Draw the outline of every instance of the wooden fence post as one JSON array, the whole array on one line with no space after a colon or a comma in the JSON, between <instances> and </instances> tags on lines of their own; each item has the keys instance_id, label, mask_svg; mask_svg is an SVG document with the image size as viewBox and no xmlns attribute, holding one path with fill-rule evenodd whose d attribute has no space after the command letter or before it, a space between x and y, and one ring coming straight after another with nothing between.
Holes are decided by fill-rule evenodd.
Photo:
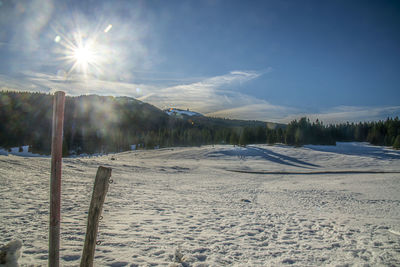
<instances>
[{"instance_id":1,"label":"wooden fence post","mask_svg":"<svg viewBox=\"0 0 400 267\"><path fill-rule=\"evenodd\" d=\"M61 214L60 210L61 204L61 178L62 156L63 128L65 97L65 93L61 91L57 91L54 96L53 105L52 137L51 154L51 166L50 189L50 217L49 240L49 253L48 264L52 267L58 267L59 265L60 232L60 224Z\"/></svg>"},{"instance_id":2,"label":"wooden fence post","mask_svg":"<svg viewBox=\"0 0 400 267\"><path fill-rule=\"evenodd\" d=\"M109 184L109 178L111 177L111 173L112 169L100 166L97 171L89 210L88 215L87 229L86 234L84 246L82 254L81 262L80 267L92 267L93 265L94 256L98 229L99 220L101 213L106 194L108 190Z\"/></svg>"}]
</instances>

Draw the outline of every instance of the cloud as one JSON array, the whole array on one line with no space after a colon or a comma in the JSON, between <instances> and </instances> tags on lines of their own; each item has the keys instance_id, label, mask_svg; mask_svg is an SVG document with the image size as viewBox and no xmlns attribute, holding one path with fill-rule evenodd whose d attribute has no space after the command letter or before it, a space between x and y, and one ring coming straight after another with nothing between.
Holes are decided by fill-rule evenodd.
<instances>
[{"instance_id":1,"label":"cloud","mask_svg":"<svg viewBox=\"0 0 400 267\"><path fill-rule=\"evenodd\" d=\"M9 27L1 30L4 30L4 35L0 35L3 40L8 40L8 43L3 42L3 44L10 45L11 50L16 50L23 53L30 53L39 49L40 45L40 36L43 30L47 25L53 14L54 6L51 0L33 0L24 2L18 1L13 4L5 4L0 11L0 25L9 25Z\"/></svg>"},{"instance_id":2,"label":"cloud","mask_svg":"<svg viewBox=\"0 0 400 267\"><path fill-rule=\"evenodd\" d=\"M235 90L236 86L257 78L265 73L265 71L232 71L227 74L200 79L194 78L195 81L184 84L179 84L182 80L179 79L174 81L178 84L164 88L162 85L148 81L144 83L128 83L117 81L100 80L80 75L65 76L48 74L28 72L21 74L17 77L11 78L8 76L0 75L0 88L48 92L56 90L62 90L71 95L92 94L122 96L130 96L154 105L162 109L173 107L186 109L187 108L210 116L245 119L266 119L275 121L279 121L282 116L286 116L295 111L294 109L270 104L266 101L241 93Z\"/></svg>"},{"instance_id":3,"label":"cloud","mask_svg":"<svg viewBox=\"0 0 400 267\"><path fill-rule=\"evenodd\" d=\"M268 71L232 71L228 74L207 78L200 81L187 84L174 86L163 89L153 91L149 94L144 96L139 99L153 104L161 108L175 107L184 109L189 108L193 110L209 116L230 118L235 119L256 120L287 123L293 120L303 117L307 117L313 120L319 119L325 123L337 123L379 120L400 115L400 106L380 107L365 107L341 106L322 109L316 112L309 112L303 109L292 107L272 104L263 99L259 99L247 94L235 90L236 85L255 79L271 70L269 67Z\"/></svg>"},{"instance_id":4,"label":"cloud","mask_svg":"<svg viewBox=\"0 0 400 267\"><path fill-rule=\"evenodd\" d=\"M145 20L142 15L140 3L130 3L130 8L126 9L126 3L118 2L99 2L90 14L85 12L74 3L67 3L62 1L44 0L32 0L30 1L7 1L0 8L0 52L2 59L0 68L4 67L4 72L15 74L21 72L28 71L47 73L60 71L69 72L74 63L67 60L68 54L71 54L71 47L77 46L78 40L83 44L91 43L96 49L96 62L88 70L88 74L95 78L105 80L118 80L122 78L126 80L132 80L132 70L147 70L159 62L158 48L154 44L157 37L153 34L152 23L153 18L150 11ZM74 73L78 73L78 69L75 69ZM107 27L112 23L112 28Z\"/></svg>"},{"instance_id":5,"label":"cloud","mask_svg":"<svg viewBox=\"0 0 400 267\"><path fill-rule=\"evenodd\" d=\"M75 75L67 77L40 73L26 72L14 77L4 75L0 75L0 90L30 91L47 92L52 92L58 90L64 91L69 95L75 96L89 94L138 97L150 92L156 90L154 86L145 84L136 83L128 83L116 81L108 81L84 77L81 75Z\"/></svg>"},{"instance_id":6,"label":"cloud","mask_svg":"<svg viewBox=\"0 0 400 267\"><path fill-rule=\"evenodd\" d=\"M311 119L309 120L314 120L318 119L322 121L327 124L331 124L347 122L361 122L383 120L389 117L393 118L400 115L400 106L390 106L368 107L344 106L338 106L315 113L307 113L291 114L282 119L281 121L286 123L298 118L303 117L307 117Z\"/></svg>"},{"instance_id":7,"label":"cloud","mask_svg":"<svg viewBox=\"0 0 400 267\"><path fill-rule=\"evenodd\" d=\"M29 72L23 73L15 77L0 75L0 90L17 90L51 92L57 90L62 90L71 95L94 94L120 96L130 96L154 105L162 109L173 107L193 110L209 116L235 119L256 120L286 123L302 117L307 117L314 121L318 119L327 124L334 123L380 120L400 115L400 106L366 107L342 106L327 108L314 112L292 107L273 104L263 99L259 99L234 89L240 84L257 78L265 73L260 71L232 71L227 74L205 78L172 79L168 81L177 84L167 87L163 87L164 81L152 81L151 78L140 83L130 83L119 81L102 80L78 75L71 75L66 77L61 74L57 75Z\"/></svg>"},{"instance_id":8,"label":"cloud","mask_svg":"<svg viewBox=\"0 0 400 267\"><path fill-rule=\"evenodd\" d=\"M282 122L282 117L288 116L298 111L297 109L278 105L273 105L264 100L260 100L252 98L247 97L247 104L242 105L235 107L224 109L209 113L205 114L212 117L221 117L235 119L253 120L257 120L273 122Z\"/></svg>"},{"instance_id":9,"label":"cloud","mask_svg":"<svg viewBox=\"0 0 400 267\"><path fill-rule=\"evenodd\" d=\"M349 106L340 106L331 108L323 109L317 112L310 113L300 109L286 106L273 105L263 100L253 99L249 99L249 101L253 101L254 103L217 111L207 114L208 116L232 118L234 119L257 120L284 123L288 123L296 119L298 120L302 117L306 117L313 121L317 119L327 124L333 124L351 122L362 122L383 120L389 117L393 118L400 115L400 106L363 107Z\"/></svg>"},{"instance_id":10,"label":"cloud","mask_svg":"<svg viewBox=\"0 0 400 267\"><path fill-rule=\"evenodd\" d=\"M180 108L189 108L204 113L208 113L215 112L222 109L231 107L235 105L243 105L243 97L244 95L234 90L235 85L255 79L264 73L263 72L251 71L233 71L228 74L206 78L200 81L186 84L173 86L154 91L138 99L149 102L161 108L175 107Z\"/></svg>"}]
</instances>

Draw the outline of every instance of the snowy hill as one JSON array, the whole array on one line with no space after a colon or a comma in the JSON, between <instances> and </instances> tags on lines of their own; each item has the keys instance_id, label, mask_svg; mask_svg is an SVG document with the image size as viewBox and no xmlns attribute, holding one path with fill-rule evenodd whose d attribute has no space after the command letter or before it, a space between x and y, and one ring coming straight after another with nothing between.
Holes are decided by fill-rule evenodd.
<instances>
[{"instance_id":1,"label":"snowy hill","mask_svg":"<svg viewBox=\"0 0 400 267\"><path fill-rule=\"evenodd\" d=\"M185 110L174 108L170 108L163 111L167 113L167 114L171 116L171 115L175 115L175 116L179 115L196 116L203 116L202 114L195 112L187 110Z\"/></svg>"}]
</instances>

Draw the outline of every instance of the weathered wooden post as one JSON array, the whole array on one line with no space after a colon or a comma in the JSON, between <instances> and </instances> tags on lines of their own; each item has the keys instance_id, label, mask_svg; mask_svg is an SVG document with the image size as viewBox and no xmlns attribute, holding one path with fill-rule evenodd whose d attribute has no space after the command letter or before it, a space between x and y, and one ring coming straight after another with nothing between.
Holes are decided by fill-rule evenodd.
<instances>
[{"instance_id":1,"label":"weathered wooden post","mask_svg":"<svg viewBox=\"0 0 400 267\"><path fill-rule=\"evenodd\" d=\"M88 216L87 229L80 267L92 267L93 264L96 242L99 221L101 213L106 194L108 190L109 184L109 178L111 177L111 173L112 169L100 166L97 171L89 211Z\"/></svg>"},{"instance_id":2,"label":"weathered wooden post","mask_svg":"<svg viewBox=\"0 0 400 267\"><path fill-rule=\"evenodd\" d=\"M52 267L58 267L59 265L60 232L60 226L61 214L60 210L61 204L61 178L62 156L63 128L65 97L65 93L61 91L57 91L54 96L53 105L52 137L51 152L51 167L50 190L50 217L49 240L49 253L48 264Z\"/></svg>"}]
</instances>

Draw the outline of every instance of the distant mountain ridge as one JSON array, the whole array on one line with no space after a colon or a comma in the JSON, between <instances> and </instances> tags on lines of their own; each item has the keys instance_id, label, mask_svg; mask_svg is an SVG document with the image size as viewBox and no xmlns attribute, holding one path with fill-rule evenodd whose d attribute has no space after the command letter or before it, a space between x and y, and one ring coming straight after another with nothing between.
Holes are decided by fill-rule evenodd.
<instances>
[{"instance_id":1,"label":"distant mountain ridge","mask_svg":"<svg viewBox=\"0 0 400 267\"><path fill-rule=\"evenodd\" d=\"M196 112L175 109L174 115L170 115L156 107L133 98L91 95L73 97L66 96L64 123L63 154L68 155L86 153L90 154L127 151L133 147L140 148L147 148L181 146L196 146L212 144L228 144L241 145L263 143L273 144L280 143L299 146L307 144L326 145L333 145L337 142L350 141L368 142L372 144L390 146L400 149L400 121L398 117L384 121L353 124L325 125L319 121L312 122L306 118L292 121L288 125L246 120L237 120L207 117ZM28 153L43 154L50 154L52 109L53 96L49 94L26 92L14 92L0 91L0 148L8 149L19 146L19 150L24 151L23 146L29 146Z\"/></svg>"},{"instance_id":2,"label":"distant mountain ridge","mask_svg":"<svg viewBox=\"0 0 400 267\"><path fill-rule=\"evenodd\" d=\"M64 127L64 140L63 149L65 155L84 153L115 152L129 150L133 144L139 144L143 147L152 148L156 146L185 146L222 143L223 144L237 144L245 128L249 131L254 131L250 141L255 142L265 142L265 136L266 122L235 120L208 117L196 112L174 108L168 111L163 111L154 106L130 97L120 97L88 95L74 97L66 96ZM53 96L49 94L26 92L11 92L1 91L0 96L0 147L6 148L29 145L32 152L50 154L52 107Z\"/></svg>"}]
</instances>

